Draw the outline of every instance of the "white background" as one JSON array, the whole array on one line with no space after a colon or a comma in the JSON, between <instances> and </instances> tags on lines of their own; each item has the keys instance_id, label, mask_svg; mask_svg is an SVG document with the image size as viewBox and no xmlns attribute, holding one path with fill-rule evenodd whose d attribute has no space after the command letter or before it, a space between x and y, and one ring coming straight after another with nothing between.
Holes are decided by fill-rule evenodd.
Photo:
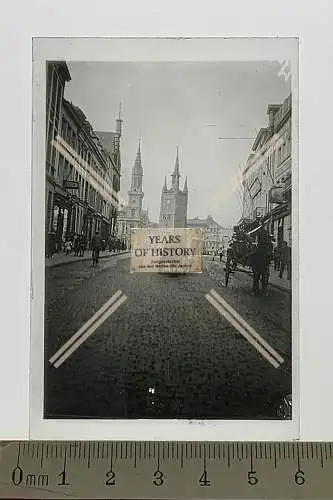
<instances>
[{"instance_id":1,"label":"white background","mask_svg":"<svg viewBox=\"0 0 333 500\"><path fill-rule=\"evenodd\" d=\"M300 245L301 399L301 440L333 440L332 412L333 408L331 364L331 357L333 329L331 323L333 268L331 257L333 214L331 199L333 162L330 152L332 130L333 100L331 73L333 59L332 40L333 2L323 0L309 3L299 0L270 3L260 0L224 2L206 1L199 6L193 1L168 1L163 3L154 1L68 1L30 0L26 2L13 0L2 5L0 22L1 44L1 163L0 202L1 225L0 264L1 268L0 393L0 438L13 439L27 439L29 435L29 323L31 167L31 36L300 36L299 102L300 110L300 148L299 152L300 200Z\"/></svg>"}]
</instances>

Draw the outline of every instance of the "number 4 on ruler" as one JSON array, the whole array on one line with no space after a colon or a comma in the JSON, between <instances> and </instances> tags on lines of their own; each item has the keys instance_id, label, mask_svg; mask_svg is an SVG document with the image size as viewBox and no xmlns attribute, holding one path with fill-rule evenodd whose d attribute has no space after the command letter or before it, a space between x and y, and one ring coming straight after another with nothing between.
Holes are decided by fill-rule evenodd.
<instances>
[{"instance_id":1,"label":"number 4 on ruler","mask_svg":"<svg viewBox=\"0 0 333 500\"><path fill-rule=\"evenodd\" d=\"M207 471L205 470L201 476L199 480L199 481L200 486L206 487L211 485L211 483L208 479L207 475Z\"/></svg>"}]
</instances>

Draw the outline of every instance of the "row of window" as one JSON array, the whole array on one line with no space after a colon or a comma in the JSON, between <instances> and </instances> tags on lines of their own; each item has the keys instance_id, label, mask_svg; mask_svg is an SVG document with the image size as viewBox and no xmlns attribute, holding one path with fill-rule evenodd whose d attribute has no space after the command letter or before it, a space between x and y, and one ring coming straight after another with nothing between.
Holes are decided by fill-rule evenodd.
<instances>
[{"instance_id":1,"label":"row of window","mask_svg":"<svg viewBox=\"0 0 333 500\"><path fill-rule=\"evenodd\" d=\"M52 126L55 121L57 129L59 125L60 108L63 96L63 85L62 81L55 68L53 64L48 67L47 82L47 124ZM47 138L51 132L50 126L47 130Z\"/></svg>"},{"instance_id":2,"label":"row of window","mask_svg":"<svg viewBox=\"0 0 333 500\"><path fill-rule=\"evenodd\" d=\"M118 192L120 189L120 182L119 175L115 172L112 180L110 175L111 171L108 172L108 175L96 172L90 167L90 174L94 180L100 187L102 190L106 189L107 191L107 186L112 182L112 187L114 191ZM54 178L55 174L57 157L57 150L50 142L48 145L48 155L49 161L47 161L49 174L50 173ZM62 171L63 168L61 162L59 166L60 170L59 180L62 185L63 180ZM118 202L114 195L110 190L109 192L110 196L112 196L115 202ZM68 150L70 154L70 150ZM56 136L56 130L55 133ZM72 159L75 160L75 158Z\"/></svg>"},{"instance_id":3,"label":"row of window","mask_svg":"<svg viewBox=\"0 0 333 500\"><path fill-rule=\"evenodd\" d=\"M257 178L262 183L265 175L270 182L273 183L275 175L275 168L278 168L285 160L285 159L291 155L291 123L289 120L283 127L280 133L281 139L279 147L275 150L267 157L264 159L258 168L253 168L252 174L247 177L246 182L248 188L250 188L256 179Z\"/></svg>"},{"instance_id":4,"label":"row of window","mask_svg":"<svg viewBox=\"0 0 333 500\"><path fill-rule=\"evenodd\" d=\"M82 137L78 134L76 129L72 125L68 119L64 115L62 119L62 124L61 135L63 139L67 142L67 144L71 146L83 160L83 161L87 162L89 166L96 168L97 164L97 161L88 149Z\"/></svg>"},{"instance_id":5,"label":"row of window","mask_svg":"<svg viewBox=\"0 0 333 500\"><path fill-rule=\"evenodd\" d=\"M105 182L102 182L101 179L106 180L106 173L100 168L95 158L86 148L82 146L82 148L78 150L78 154L80 155L83 161L86 161L91 168L90 173L94 179L97 184L103 189L105 188ZM107 174L112 183L112 187L115 192L119 192L120 188L120 177L118 173L113 171L111 162L109 159L108 165L109 169ZM75 145L68 143L75 150ZM67 140L63 137L67 141Z\"/></svg>"},{"instance_id":6,"label":"row of window","mask_svg":"<svg viewBox=\"0 0 333 500\"><path fill-rule=\"evenodd\" d=\"M58 181L60 185L64 186L64 181L74 181L79 183L79 189L75 193L77 197L83 201L87 202L97 210L107 217L112 209L112 207L101 195L94 187L90 185L88 181L83 178L79 173L62 154L59 154L58 171Z\"/></svg>"}]
</instances>

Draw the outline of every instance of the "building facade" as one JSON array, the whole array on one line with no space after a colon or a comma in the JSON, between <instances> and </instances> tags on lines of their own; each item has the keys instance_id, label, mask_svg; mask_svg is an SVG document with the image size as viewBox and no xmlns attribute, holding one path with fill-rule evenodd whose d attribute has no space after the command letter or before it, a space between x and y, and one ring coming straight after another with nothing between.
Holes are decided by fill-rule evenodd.
<instances>
[{"instance_id":1,"label":"building facade","mask_svg":"<svg viewBox=\"0 0 333 500\"><path fill-rule=\"evenodd\" d=\"M170 188L168 190L166 178L162 190L159 223L160 227L171 228L182 228L186 227L187 218L188 194L187 177L182 191L179 186L180 181L179 158L178 147L177 152L174 170L171 176L172 180Z\"/></svg>"},{"instance_id":2,"label":"building facade","mask_svg":"<svg viewBox=\"0 0 333 500\"><path fill-rule=\"evenodd\" d=\"M214 254L221 251L226 249L231 238L233 233L233 227L224 227L219 224L212 216L209 216L205 219L201 219L197 217L191 219L187 219L187 227L192 228L198 228L202 229L203 238L204 242L203 250L204 254Z\"/></svg>"},{"instance_id":3,"label":"building facade","mask_svg":"<svg viewBox=\"0 0 333 500\"><path fill-rule=\"evenodd\" d=\"M246 227L254 227L256 222L265 225L274 237L278 245L284 240L291 244L291 195L292 161L291 132L292 120L291 93L281 105L269 105L267 110L268 118L268 126L260 130L256 138L244 169L242 178L243 186L243 212L240 224Z\"/></svg>"},{"instance_id":4,"label":"building facade","mask_svg":"<svg viewBox=\"0 0 333 500\"><path fill-rule=\"evenodd\" d=\"M143 200L144 196L143 187L143 170L141 152L141 145L139 140L138 147L135 160L132 171L130 188L128 192L128 203L120 207L117 220L117 229L116 231L117 237L123 244L126 248L130 249L131 245L131 230L135 228L143 228L149 226L148 210L143 209Z\"/></svg>"},{"instance_id":5,"label":"building facade","mask_svg":"<svg viewBox=\"0 0 333 500\"><path fill-rule=\"evenodd\" d=\"M59 96L58 113L58 121L54 120L53 128L50 118L47 130L47 152L46 163L47 191L46 195L47 203L46 232L55 242L56 248L60 249L64 240L71 238L76 234L83 234L88 245L95 231L99 231L100 235L106 239L114 234L118 203L118 195L120 188L120 172L121 168L120 153L120 142L122 121L120 115L117 120L116 132L95 132L81 109L64 99L63 95L64 85ZM51 89L48 88L47 95L52 94L52 83L56 69L59 65L68 68L64 63L51 63L48 67L48 82L51 82ZM67 77L67 82L70 77L68 72ZM51 104L53 99L49 98Z\"/></svg>"},{"instance_id":6,"label":"building facade","mask_svg":"<svg viewBox=\"0 0 333 500\"><path fill-rule=\"evenodd\" d=\"M53 146L53 142L60 132L62 125L62 106L64 95L64 91L66 82L72 80L66 62L48 62L46 69L46 165L46 171L45 224L46 244L48 244L49 235L57 228L54 222L54 207L61 205L62 211L70 209L70 204L65 191L57 181L57 150Z\"/></svg>"}]
</instances>

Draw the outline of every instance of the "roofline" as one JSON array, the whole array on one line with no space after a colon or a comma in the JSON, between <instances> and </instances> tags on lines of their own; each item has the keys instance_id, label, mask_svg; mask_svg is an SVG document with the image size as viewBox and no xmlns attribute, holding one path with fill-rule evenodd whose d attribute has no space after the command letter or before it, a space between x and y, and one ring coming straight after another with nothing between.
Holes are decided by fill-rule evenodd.
<instances>
[{"instance_id":1,"label":"roofline","mask_svg":"<svg viewBox=\"0 0 333 500\"><path fill-rule=\"evenodd\" d=\"M267 126L266 128L264 127L265 128L261 128L258 133L252 147L252 151L256 151L258 144L260 140L263 135L267 130Z\"/></svg>"},{"instance_id":2,"label":"roofline","mask_svg":"<svg viewBox=\"0 0 333 500\"><path fill-rule=\"evenodd\" d=\"M279 111L280 107L281 109L282 104L269 104L267 108L267 114L271 111Z\"/></svg>"},{"instance_id":3,"label":"roofline","mask_svg":"<svg viewBox=\"0 0 333 500\"><path fill-rule=\"evenodd\" d=\"M105 161L105 159L92 137L85 128L86 127L82 127L82 122L79 118L74 105L70 102L68 101L64 98L62 103L68 110L76 122L80 127L79 127L82 132L90 142L92 144L95 151L99 156L100 157ZM112 156L107 150L106 152L112 163L113 168L114 167L118 174L119 174L119 172L116 166ZM92 132L96 135L96 134L89 121L87 120L91 128ZM99 140L97 136L95 137ZM84 114L82 110L81 110L83 114Z\"/></svg>"}]
</instances>

